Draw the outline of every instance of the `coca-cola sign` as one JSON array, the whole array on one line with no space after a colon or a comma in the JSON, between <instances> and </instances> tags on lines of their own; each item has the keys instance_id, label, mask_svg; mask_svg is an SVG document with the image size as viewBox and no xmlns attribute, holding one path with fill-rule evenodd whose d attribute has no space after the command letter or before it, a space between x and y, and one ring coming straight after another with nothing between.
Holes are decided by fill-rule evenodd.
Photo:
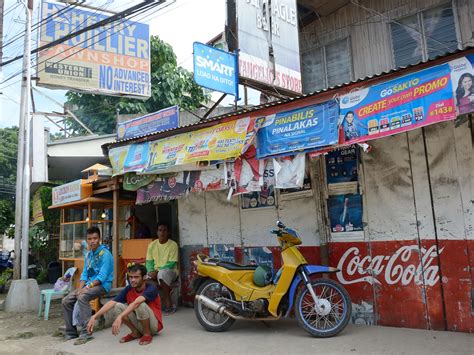
<instances>
[{"instance_id":1,"label":"coca-cola sign","mask_svg":"<svg viewBox=\"0 0 474 355\"><path fill-rule=\"evenodd\" d=\"M439 280L439 267L436 261L437 255L435 244L428 249L418 247L418 245L410 245L408 246L402 246L391 255L362 256L358 247L352 247L346 250L339 261L337 277L340 283L345 284L352 284L364 282L381 285L382 278L387 285L401 284L405 286L413 282L417 285L423 284L423 280L426 286L434 286ZM421 252L421 258L417 255L413 258L413 253L417 253ZM440 248L439 253L440 255L445 248Z\"/></svg>"}]
</instances>

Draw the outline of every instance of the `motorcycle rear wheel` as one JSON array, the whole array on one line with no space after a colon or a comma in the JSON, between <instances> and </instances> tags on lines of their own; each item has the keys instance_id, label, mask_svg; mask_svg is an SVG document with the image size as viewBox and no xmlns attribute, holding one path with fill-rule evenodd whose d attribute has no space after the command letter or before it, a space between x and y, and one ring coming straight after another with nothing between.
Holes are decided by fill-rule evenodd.
<instances>
[{"instance_id":1,"label":"motorcycle rear wheel","mask_svg":"<svg viewBox=\"0 0 474 355\"><path fill-rule=\"evenodd\" d=\"M320 279L310 282L317 297L321 300L321 304L319 308L315 305L313 298L305 284L296 297L295 308L296 319L306 332L315 337L322 338L331 337L337 334L343 330L349 322L351 314L352 306L350 298L346 290L338 283L329 279Z\"/></svg>"},{"instance_id":2,"label":"motorcycle rear wheel","mask_svg":"<svg viewBox=\"0 0 474 355\"><path fill-rule=\"evenodd\" d=\"M219 314L204 306L202 303L195 299L194 304L194 308L195 314L199 322L207 331L214 332L222 332L227 330L236 320L224 314ZM219 298L228 298L234 301L234 296L232 292L219 282L212 279L209 279L201 285L195 295L203 295L217 302Z\"/></svg>"}]
</instances>

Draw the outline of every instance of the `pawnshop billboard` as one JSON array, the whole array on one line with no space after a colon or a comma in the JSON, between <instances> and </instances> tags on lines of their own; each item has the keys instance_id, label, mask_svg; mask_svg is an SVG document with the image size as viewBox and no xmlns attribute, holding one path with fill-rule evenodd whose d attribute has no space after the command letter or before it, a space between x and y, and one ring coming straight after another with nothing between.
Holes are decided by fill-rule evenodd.
<instances>
[{"instance_id":1,"label":"pawnshop billboard","mask_svg":"<svg viewBox=\"0 0 474 355\"><path fill-rule=\"evenodd\" d=\"M237 24L239 55L239 77L295 93L302 93L297 14L296 0L271 0L271 10L268 0L237 0ZM273 50L273 58L270 57L270 46Z\"/></svg>"},{"instance_id":2,"label":"pawnshop billboard","mask_svg":"<svg viewBox=\"0 0 474 355\"><path fill-rule=\"evenodd\" d=\"M67 89L102 94L144 98L150 97L150 52L149 25L127 20L120 20L83 33L60 44L47 49L38 54L38 69L39 85L55 88ZM65 5L48 1L42 1L41 12L42 23L40 38L40 46L50 43L67 35L94 24L108 17L107 15L77 7L64 10Z\"/></svg>"}]
</instances>

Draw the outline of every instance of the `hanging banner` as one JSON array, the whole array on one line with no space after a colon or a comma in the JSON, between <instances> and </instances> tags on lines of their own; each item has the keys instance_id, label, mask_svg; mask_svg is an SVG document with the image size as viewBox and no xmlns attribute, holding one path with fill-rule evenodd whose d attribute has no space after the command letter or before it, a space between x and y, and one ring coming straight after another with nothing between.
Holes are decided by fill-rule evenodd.
<instances>
[{"instance_id":1,"label":"hanging banner","mask_svg":"<svg viewBox=\"0 0 474 355\"><path fill-rule=\"evenodd\" d=\"M308 106L300 109L274 114L264 118L257 135L257 158L261 159L268 156L280 155L284 153L299 151L304 151L338 143L338 133L337 124L339 111L337 102L334 99L323 104Z\"/></svg>"},{"instance_id":2,"label":"hanging banner","mask_svg":"<svg viewBox=\"0 0 474 355\"><path fill-rule=\"evenodd\" d=\"M38 190L34 193L33 197L33 201L32 226L33 226L41 222L44 222L44 217L42 207L41 197L40 190Z\"/></svg>"},{"instance_id":3,"label":"hanging banner","mask_svg":"<svg viewBox=\"0 0 474 355\"><path fill-rule=\"evenodd\" d=\"M449 64L451 71L451 78L454 95L456 102L456 106L458 114L464 114L474 112L474 54L468 55L449 62Z\"/></svg>"},{"instance_id":4,"label":"hanging banner","mask_svg":"<svg viewBox=\"0 0 474 355\"><path fill-rule=\"evenodd\" d=\"M136 191L141 187L145 186L149 184L157 179L157 175L136 175L138 174L131 172L133 173L127 173L124 175L123 182L123 189L129 191Z\"/></svg>"},{"instance_id":5,"label":"hanging banner","mask_svg":"<svg viewBox=\"0 0 474 355\"><path fill-rule=\"evenodd\" d=\"M179 106L173 106L153 113L127 121L123 122L117 124L117 140L125 139L129 139L178 127L179 121Z\"/></svg>"},{"instance_id":6,"label":"hanging banner","mask_svg":"<svg viewBox=\"0 0 474 355\"><path fill-rule=\"evenodd\" d=\"M166 177L164 176L160 177L154 182L144 187L138 189L137 192L136 204L140 205L143 204L155 201L164 200L171 200L176 199L185 195L187 190L187 185L182 183L183 179L183 172L178 174L172 175Z\"/></svg>"},{"instance_id":7,"label":"hanging banner","mask_svg":"<svg viewBox=\"0 0 474 355\"><path fill-rule=\"evenodd\" d=\"M186 164L201 161L221 161L227 159L237 158L242 152L247 134L247 130L251 119L249 117L223 123L210 127L198 130L191 133L187 147L185 158L183 163Z\"/></svg>"},{"instance_id":8,"label":"hanging banner","mask_svg":"<svg viewBox=\"0 0 474 355\"><path fill-rule=\"evenodd\" d=\"M371 139L379 138L414 129L438 122L455 119L456 115L455 102L453 98L449 64L445 64L430 68L342 96L340 100L340 114L341 124L344 131L344 139L346 144L361 142Z\"/></svg>"},{"instance_id":9,"label":"hanging banner","mask_svg":"<svg viewBox=\"0 0 474 355\"><path fill-rule=\"evenodd\" d=\"M281 189L296 188L303 187L305 171L305 154L301 153L294 156L289 156L277 158L273 158L273 162L275 174L275 187Z\"/></svg>"},{"instance_id":10,"label":"hanging banner","mask_svg":"<svg viewBox=\"0 0 474 355\"><path fill-rule=\"evenodd\" d=\"M38 85L69 90L76 90L102 94L141 98L147 98L151 96L150 65L150 49L149 26L143 23L123 19L101 27L87 31L73 38L38 53ZM41 6L41 18L40 45L51 43L71 33L76 32L99 22L111 16L96 10L86 10L80 6L74 7L67 5L43 0Z\"/></svg>"},{"instance_id":11,"label":"hanging banner","mask_svg":"<svg viewBox=\"0 0 474 355\"><path fill-rule=\"evenodd\" d=\"M125 160L128 154L129 146L122 146L118 147L109 149L109 153L108 154L112 169L113 175L113 176L123 174L124 172L124 168Z\"/></svg>"},{"instance_id":12,"label":"hanging banner","mask_svg":"<svg viewBox=\"0 0 474 355\"><path fill-rule=\"evenodd\" d=\"M179 135L173 136L153 142L150 145L149 157L146 168L142 171L148 173L157 173L169 170L178 165L183 164L184 157L186 152L186 148L189 140L189 134L181 134Z\"/></svg>"},{"instance_id":13,"label":"hanging banner","mask_svg":"<svg viewBox=\"0 0 474 355\"><path fill-rule=\"evenodd\" d=\"M194 42L193 46L194 62L194 81L199 85L209 89L233 95L238 99L238 74L237 55L197 42Z\"/></svg>"},{"instance_id":14,"label":"hanging banner","mask_svg":"<svg viewBox=\"0 0 474 355\"><path fill-rule=\"evenodd\" d=\"M150 142L145 142L143 143L139 143L130 145L127 156L124 163L124 167L123 172L141 172L147 165L150 146Z\"/></svg>"}]
</instances>

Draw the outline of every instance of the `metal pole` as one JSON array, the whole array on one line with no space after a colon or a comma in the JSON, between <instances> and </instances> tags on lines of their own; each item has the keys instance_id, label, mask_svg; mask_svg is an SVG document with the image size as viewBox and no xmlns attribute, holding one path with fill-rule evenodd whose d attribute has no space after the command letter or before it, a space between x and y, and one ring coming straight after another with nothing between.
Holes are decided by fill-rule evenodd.
<instances>
[{"instance_id":1,"label":"metal pole","mask_svg":"<svg viewBox=\"0 0 474 355\"><path fill-rule=\"evenodd\" d=\"M29 241L29 227L30 205L30 181L31 177L30 166L30 118L29 109L30 107L29 98L31 86L31 72L30 68L31 56L31 27L33 4L33 0L28 0L28 5L26 8L26 22L25 43L23 69L24 77L22 87L22 100L23 116L19 118L22 119L24 127L23 150L24 150L23 157L24 168L23 169L23 185L22 208L22 221L21 234L22 238L21 249L21 279L28 279L28 263Z\"/></svg>"},{"instance_id":2,"label":"metal pole","mask_svg":"<svg viewBox=\"0 0 474 355\"><path fill-rule=\"evenodd\" d=\"M31 10L25 5L26 18L24 44L24 51L25 55L23 59L22 81L21 92L21 100L19 120L18 142L17 163L16 189L15 212L15 248L14 279L20 279L20 260L22 228L23 222L22 224L23 182L23 175L25 147L25 126L28 116L29 107L30 67L31 28Z\"/></svg>"}]
</instances>

